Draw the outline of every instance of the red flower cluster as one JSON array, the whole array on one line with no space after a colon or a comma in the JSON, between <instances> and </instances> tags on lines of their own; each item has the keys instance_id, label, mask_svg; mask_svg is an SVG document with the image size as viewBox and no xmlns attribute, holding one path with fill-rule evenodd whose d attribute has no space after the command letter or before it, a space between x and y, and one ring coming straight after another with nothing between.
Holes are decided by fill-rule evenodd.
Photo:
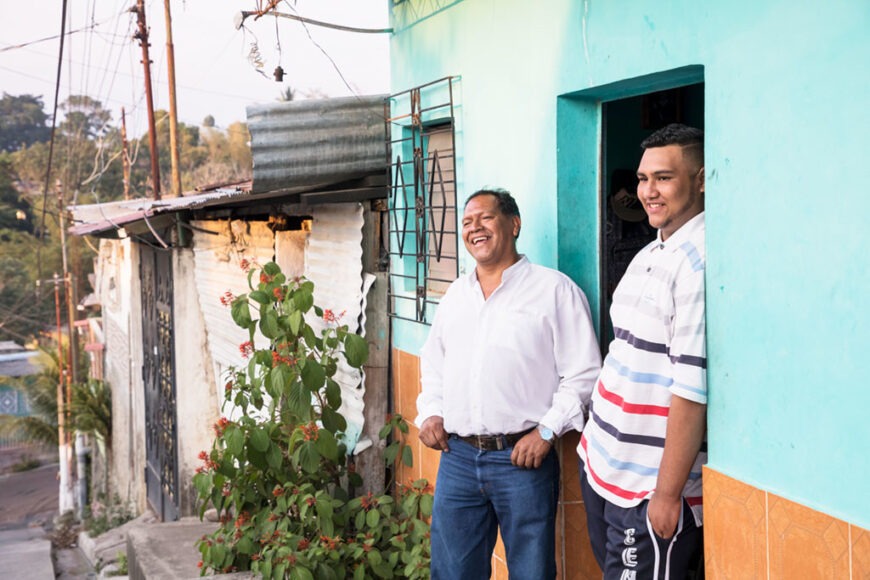
<instances>
[{"instance_id":1,"label":"red flower cluster","mask_svg":"<svg viewBox=\"0 0 870 580\"><path fill-rule=\"evenodd\" d=\"M300 425L300 429L303 431L305 441L315 441L318 439L318 435L319 429L316 423L310 423L307 425Z\"/></svg>"},{"instance_id":2,"label":"red flower cluster","mask_svg":"<svg viewBox=\"0 0 870 580\"><path fill-rule=\"evenodd\" d=\"M273 351L272 354L273 362L273 366L283 363L288 365L293 366L297 364L297 359L292 357L285 357L280 355L277 351Z\"/></svg>"},{"instance_id":3,"label":"red flower cluster","mask_svg":"<svg viewBox=\"0 0 870 580\"><path fill-rule=\"evenodd\" d=\"M215 432L217 436L221 436L225 430L231 423L227 418L221 417L213 426Z\"/></svg>"},{"instance_id":4,"label":"red flower cluster","mask_svg":"<svg viewBox=\"0 0 870 580\"><path fill-rule=\"evenodd\" d=\"M242 511L236 520L234 525L237 529L242 527L250 518L250 516L247 511Z\"/></svg>"},{"instance_id":5,"label":"red flower cluster","mask_svg":"<svg viewBox=\"0 0 870 580\"><path fill-rule=\"evenodd\" d=\"M313 497L307 497L305 501L309 507L313 507L316 503L316 499Z\"/></svg>"},{"instance_id":6,"label":"red flower cluster","mask_svg":"<svg viewBox=\"0 0 870 580\"><path fill-rule=\"evenodd\" d=\"M250 341L245 341L239 345L239 349L241 354L243 358L249 358L253 353L253 343Z\"/></svg>"},{"instance_id":7,"label":"red flower cluster","mask_svg":"<svg viewBox=\"0 0 870 580\"><path fill-rule=\"evenodd\" d=\"M273 294L275 298L279 301L283 301L284 299L284 295L283 290L281 287L277 287L273 289Z\"/></svg>"},{"instance_id":8,"label":"red flower cluster","mask_svg":"<svg viewBox=\"0 0 870 580\"><path fill-rule=\"evenodd\" d=\"M226 291L220 298L220 301L223 306L230 306L236 297L230 291Z\"/></svg>"},{"instance_id":9,"label":"red flower cluster","mask_svg":"<svg viewBox=\"0 0 870 580\"><path fill-rule=\"evenodd\" d=\"M266 272L261 272L259 278L260 284L266 284L270 283L273 279L273 276L271 276L265 273Z\"/></svg>"},{"instance_id":10,"label":"red flower cluster","mask_svg":"<svg viewBox=\"0 0 870 580\"><path fill-rule=\"evenodd\" d=\"M360 498L362 508L367 511L378 506L378 499L373 497L372 491L368 493L368 494Z\"/></svg>"},{"instance_id":11,"label":"red flower cluster","mask_svg":"<svg viewBox=\"0 0 870 580\"><path fill-rule=\"evenodd\" d=\"M297 546L297 550L299 551L303 551L308 549L310 545L310 541L306 538L301 538L303 539L300 539Z\"/></svg>"},{"instance_id":12,"label":"red flower cluster","mask_svg":"<svg viewBox=\"0 0 870 580\"><path fill-rule=\"evenodd\" d=\"M253 263L245 258L242 258L239 263L240 268L243 270L247 272L249 270L253 267Z\"/></svg>"},{"instance_id":13,"label":"red flower cluster","mask_svg":"<svg viewBox=\"0 0 870 580\"><path fill-rule=\"evenodd\" d=\"M216 462L212 461L206 451L201 451L197 457L204 462L204 466L200 466L196 469L196 473L202 473L206 471L216 469L218 466Z\"/></svg>"},{"instance_id":14,"label":"red flower cluster","mask_svg":"<svg viewBox=\"0 0 870 580\"><path fill-rule=\"evenodd\" d=\"M320 537L320 541L322 545L330 550L335 550L338 545L341 541L340 537L331 538L322 534Z\"/></svg>"},{"instance_id":15,"label":"red flower cluster","mask_svg":"<svg viewBox=\"0 0 870 580\"><path fill-rule=\"evenodd\" d=\"M273 489L272 493L274 497L279 497L283 495L285 491L283 487L279 486L277 486Z\"/></svg>"},{"instance_id":16,"label":"red flower cluster","mask_svg":"<svg viewBox=\"0 0 870 580\"><path fill-rule=\"evenodd\" d=\"M325 309L323 315L323 320L327 322L334 323L339 321L345 314L347 310L343 310L341 313L337 314L331 309Z\"/></svg>"},{"instance_id":17,"label":"red flower cluster","mask_svg":"<svg viewBox=\"0 0 870 580\"><path fill-rule=\"evenodd\" d=\"M228 381L225 385L225 391L227 392L231 391L233 385L232 381Z\"/></svg>"}]
</instances>

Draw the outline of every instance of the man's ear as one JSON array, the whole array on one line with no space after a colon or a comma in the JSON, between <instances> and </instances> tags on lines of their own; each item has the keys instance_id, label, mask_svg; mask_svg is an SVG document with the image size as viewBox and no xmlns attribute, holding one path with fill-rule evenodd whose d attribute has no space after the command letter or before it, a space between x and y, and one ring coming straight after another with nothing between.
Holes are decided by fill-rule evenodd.
<instances>
[{"instance_id":1,"label":"man's ear","mask_svg":"<svg viewBox=\"0 0 870 580\"><path fill-rule=\"evenodd\" d=\"M512 232L515 239L518 238L521 228L521 220L519 216L512 216L513 230Z\"/></svg>"},{"instance_id":2,"label":"man's ear","mask_svg":"<svg viewBox=\"0 0 870 580\"><path fill-rule=\"evenodd\" d=\"M699 190L701 193L705 193L705 168L702 166L698 173L697 177Z\"/></svg>"}]
</instances>

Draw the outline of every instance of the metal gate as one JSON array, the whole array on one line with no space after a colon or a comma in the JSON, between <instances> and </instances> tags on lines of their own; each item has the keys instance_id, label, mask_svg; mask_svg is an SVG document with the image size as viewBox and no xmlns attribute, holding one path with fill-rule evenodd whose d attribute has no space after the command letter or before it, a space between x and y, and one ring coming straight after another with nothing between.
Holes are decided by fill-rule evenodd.
<instances>
[{"instance_id":1,"label":"metal gate","mask_svg":"<svg viewBox=\"0 0 870 580\"><path fill-rule=\"evenodd\" d=\"M143 343L144 354L143 377L145 392L146 465L145 472L148 502L163 522L178 519L178 488L175 370L174 360L173 287L171 252L167 250L156 250L142 243L140 255L140 276L142 289Z\"/></svg>"}]
</instances>

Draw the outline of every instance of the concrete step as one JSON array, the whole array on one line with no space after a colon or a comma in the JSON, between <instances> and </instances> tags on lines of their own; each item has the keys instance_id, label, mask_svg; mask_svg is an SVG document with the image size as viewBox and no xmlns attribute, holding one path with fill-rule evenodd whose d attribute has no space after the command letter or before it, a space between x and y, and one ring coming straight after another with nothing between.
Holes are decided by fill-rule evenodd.
<instances>
[{"instance_id":1,"label":"concrete step","mask_svg":"<svg viewBox=\"0 0 870 580\"><path fill-rule=\"evenodd\" d=\"M55 575L51 553L51 543L43 529L38 527L30 527L0 531L0 572L4 580L55 580Z\"/></svg>"}]
</instances>

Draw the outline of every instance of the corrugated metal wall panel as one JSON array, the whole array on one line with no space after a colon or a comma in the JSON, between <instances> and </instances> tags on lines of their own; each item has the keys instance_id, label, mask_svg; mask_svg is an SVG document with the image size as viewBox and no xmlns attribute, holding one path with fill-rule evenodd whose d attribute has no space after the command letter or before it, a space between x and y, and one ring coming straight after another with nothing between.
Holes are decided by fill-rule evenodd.
<instances>
[{"instance_id":1,"label":"corrugated metal wall panel","mask_svg":"<svg viewBox=\"0 0 870 580\"><path fill-rule=\"evenodd\" d=\"M306 251L305 276L315 283L315 303L323 308L328 308L337 314L344 312L340 322L348 325L350 332L359 331L364 301L362 277L362 242L363 210L361 205L348 203L316 206L312 208L313 225L308 240ZM348 422L348 438L349 448L353 448L359 438L364 421L363 414L363 401L364 389L362 372L345 364L340 364L335 378L342 388L343 401L341 410ZM316 329L322 329L325 322L312 316L307 321Z\"/></svg>"},{"instance_id":2,"label":"corrugated metal wall panel","mask_svg":"<svg viewBox=\"0 0 870 580\"><path fill-rule=\"evenodd\" d=\"M232 222L220 221L192 221L195 227L218 233L216 235L194 230L193 248L195 257L195 279L206 330L208 345L219 386L223 384L226 370L231 366L240 366L247 363L240 355L239 345L248 340L248 333L233 323L229 307L221 304L220 298L227 291L240 295L249 291L246 273L239 267L242 258L262 264L272 261L274 254L274 235L264 222L246 222L240 220ZM258 332L254 340L259 346L269 343ZM222 401L224 396L219 387L218 398Z\"/></svg>"},{"instance_id":3,"label":"corrugated metal wall panel","mask_svg":"<svg viewBox=\"0 0 870 580\"><path fill-rule=\"evenodd\" d=\"M386 149L384 131L383 103L386 95L368 96L271 103L247 107L247 120L252 139L251 143L253 159L253 193L262 193L300 185L335 183L374 172L386 172Z\"/></svg>"}]
</instances>

